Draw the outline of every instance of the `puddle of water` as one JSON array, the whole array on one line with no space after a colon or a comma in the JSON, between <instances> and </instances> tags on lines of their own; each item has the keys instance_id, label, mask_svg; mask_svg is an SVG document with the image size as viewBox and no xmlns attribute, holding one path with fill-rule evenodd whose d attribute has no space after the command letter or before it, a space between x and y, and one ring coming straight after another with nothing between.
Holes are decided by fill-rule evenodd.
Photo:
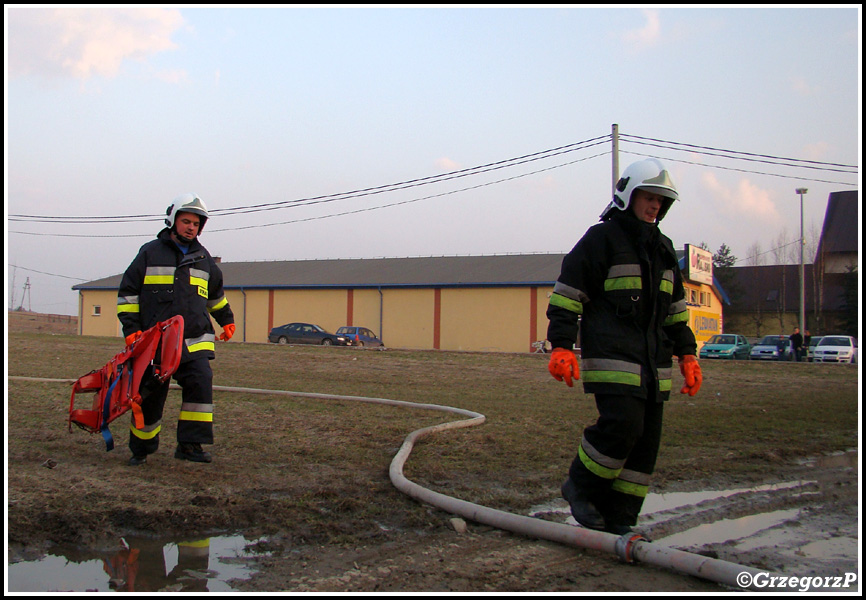
<instances>
[{"instance_id":1,"label":"puddle of water","mask_svg":"<svg viewBox=\"0 0 866 600\"><path fill-rule=\"evenodd\" d=\"M811 542L803 546L799 549L798 553L809 558L824 558L829 557L846 558L858 555L859 550L858 545L858 540L850 537L837 537L829 539Z\"/></svg>"},{"instance_id":2,"label":"puddle of water","mask_svg":"<svg viewBox=\"0 0 866 600\"><path fill-rule=\"evenodd\" d=\"M687 506L692 506L704 501L723 498L742 493L752 493L768 491L776 491L801 487L811 482L798 481L778 484L770 484L747 488L725 490L690 492L678 492L663 494L648 494L642 507L642 516Z\"/></svg>"},{"instance_id":3,"label":"puddle of water","mask_svg":"<svg viewBox=\"0 0 866 600\"><path fill-rule=\"evenodd\" d=\"M190 542L171 542L149 539L124 538L126 546L120 546L116 552L97 553L89 550L76 550L58 551L35 561L24 561L7 565L7 592L98 592L117 591L140 592L230 592L234 590L227 582L233 579L248 579L253 573L237 558L253 556L247 547L255 542L248 541L242 536L228 536L202 539Z\"/></svg>"},{"instance_id":4,"label":"puddle of water","mask_svg":"<svg viewBox=\"0 0 866 600\"><path fill-rule=\"evenodd\" d=\"M789 509L747 516L736 519L725 519L703 525L657 540L657 543L668 547L687 548L744 539L798 517L800 509ZM760 545L767 545L766 542Z\"/></svg>"},{"instance_id":5,"label":"puddle of water","mask_svg":"<svg viewBox=\"0 0 866 600\"><path fill-rule=\"evenodd\" d=\"M799 461L799 464L819 468L857 467L858 461L858 452L855 450L849 450L844 452L837 452L817 457L810 458Z\"/></svg>"},{"instance_id":6,"label":"puddle of water","mask_svg":"<svg viewBox=\"0 0 866 600\"><path fill-rule=\"evenodd\" d=\"M683 507L691 507L705 501L723 498L742 493L750 493L798 488L813 482L798 481L778 484L770 484L753 487L724 490L689 492L676 492L663 494L651 493L646 496L641 512L640 521L642 525L661 522L671 517L663 518L655 515L660 512L669 511ZM565 505L563 500L557 499L531 508L529 515L536 516L542 513L570 514L569 508Z\"/></svg>"}]
</instances>

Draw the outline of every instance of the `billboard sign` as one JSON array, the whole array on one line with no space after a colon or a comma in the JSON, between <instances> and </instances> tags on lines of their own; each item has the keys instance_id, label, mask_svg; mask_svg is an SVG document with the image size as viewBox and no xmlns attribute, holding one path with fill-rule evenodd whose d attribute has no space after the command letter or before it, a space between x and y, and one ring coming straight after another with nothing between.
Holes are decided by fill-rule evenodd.
<instances>
[{"instance_id":1,"label":"billboard sign","mask_svg":"<svg viewBox=\"0 0 866 600\"><path fill-rule=\"evenodd\" d=\"M712 285L713 281L713 267L712 252L693 245L687 244L685 247L685 252L686 262L684 275L691 281L708 285Z\"/></svg>"}]
</instances>

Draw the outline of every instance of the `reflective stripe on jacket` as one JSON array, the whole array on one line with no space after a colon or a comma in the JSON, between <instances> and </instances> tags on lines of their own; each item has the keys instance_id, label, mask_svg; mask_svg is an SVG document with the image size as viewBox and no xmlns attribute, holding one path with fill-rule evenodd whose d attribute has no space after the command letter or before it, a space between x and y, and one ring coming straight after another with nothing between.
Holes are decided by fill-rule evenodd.
<instances>
[{"instance_id":1,"label":"reflective stripe on jacket","mask_svg":"<svg viewBox=\"0 0 866 600\"><path fill-rule=\"evenodd\" d=\"M549 320L548 339L553 347L572 348L580 333L581 375L586 393L624 394L647 397L650 383L654 384L657 399L666 400L671 389L672 355L696 354L695 338L688 324L688 316L682 277L672 242L653 225L642 223L627 212L591 227L563 261L562 269L551 296L547 314Z\"/></svg>"},{"instance_id":2,"label":"reflective stripe on jacket","mask_svg":"<svg viewBox=\"0 0 866 600\"><path fill-rule=\"evenodd\" d=\"M214 357L215 332L210 315L221 327L234 322L233 314L224 294L222 272L208 252L196 239L191 243L188 253L184 255L172 240L167 228L158 233L157 239L142 246L138 254L124 274L118 291L117 312L125 336L144 330L174 315L182 315L184 319L184 335L185 343L182 362L202 356Z\"/></svg>"}]
</instances>

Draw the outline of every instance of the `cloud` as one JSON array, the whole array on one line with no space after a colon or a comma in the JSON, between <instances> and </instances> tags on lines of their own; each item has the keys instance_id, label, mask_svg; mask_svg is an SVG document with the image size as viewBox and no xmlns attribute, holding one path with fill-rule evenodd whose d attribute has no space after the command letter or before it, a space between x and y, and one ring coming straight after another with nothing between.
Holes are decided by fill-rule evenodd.
<instances>
[{"instance_id":1,"label":"cloud","mask_svg":"<svg viewBox=\"0 0 866 600\"><path fill-rule=\"evenodd\" d=\"M828 154L830 150L830 145L824 141L820 141L813 144L807 144L804 148L805 155L811 160L823 160Z\"/></svg>"},{"instance_id":2,"label":"cloud","mask_svg":"<svg viewBox=\"0 0 866 600\"><path fill-rule=\"evenodd\" d=\"M752 222L759 222L778 223L780 216L769 192L760 188L747 179L741 179L733 189L719 181L713 172L705 172L701 177L704 188L708 190L720 212L743 218L747 218Z\"/></svg>"},{"instance_id":3,"label":"cloud","mask_svg":"<svg viewBox=\"0 0 866 600\"><path fill-rule=\"evenodd\" d=\"M460 166L458 163L447 157L436 159L435 163L436 167L444 171L454 171L459 170Z\"/></svg>"},{"instance_id":4,"label":"cloud","mask_svg":"<svg viewBox=\"0 0 866 600\"><path fill-rule=\"evenodd\" d=\"M623 40L634 48L641 48L655 45L661 39L661 25L658 11L651 9L641 9L646 19L646 23L642 28L625 31L622 35Z\"/></svg>"},{"instance_id":5,"label":"cloud","mask_svg":"<svg viewBox=\"0 0 866 600\"><path fill-rule=\"evenodd\" d=\"M11 77L33 74L49 77L71 77L84 80L93 76L116 77L125 59L144 60L151 55L176 48L169 36L184 24L179 10L154 7L132 7L90 8L70 8L12 8L7 11L8 45L8 72Z\"/></svg>"},{"instance_id":6,"label":"cloud","mask_svg":"<svg viewBox=\"0 0 866 600\"><path fill-rule=\"evenodd\" d=\"M819 89L818 87L810 85L803 76L795 76L790 78L791 84L793 91L803 96L810 96L818 93Z\"/></svg>"}]
</instances>

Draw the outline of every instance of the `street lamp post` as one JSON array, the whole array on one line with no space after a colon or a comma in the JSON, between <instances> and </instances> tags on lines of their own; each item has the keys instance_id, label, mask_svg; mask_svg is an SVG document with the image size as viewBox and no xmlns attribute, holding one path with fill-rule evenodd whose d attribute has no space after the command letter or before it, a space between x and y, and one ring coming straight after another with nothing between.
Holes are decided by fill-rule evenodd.
<instances>
[{"instance_id":1,"label":"street lamp post","mask_svg":"<svg viewBox=\"0 0 866 600\"><path fill-rule=\"evenodd\" d=\"M805 335L806 328L805 313L805 288L804 265L804 249L805 241L804 237L803 210L803 195L807 193L809 189L803 188L797 188L794 192L800 195L800 265L799 269L800 283L800 303L799 307L800 315L800 327L803 335Z\"/></svg>"}]
</instances>

